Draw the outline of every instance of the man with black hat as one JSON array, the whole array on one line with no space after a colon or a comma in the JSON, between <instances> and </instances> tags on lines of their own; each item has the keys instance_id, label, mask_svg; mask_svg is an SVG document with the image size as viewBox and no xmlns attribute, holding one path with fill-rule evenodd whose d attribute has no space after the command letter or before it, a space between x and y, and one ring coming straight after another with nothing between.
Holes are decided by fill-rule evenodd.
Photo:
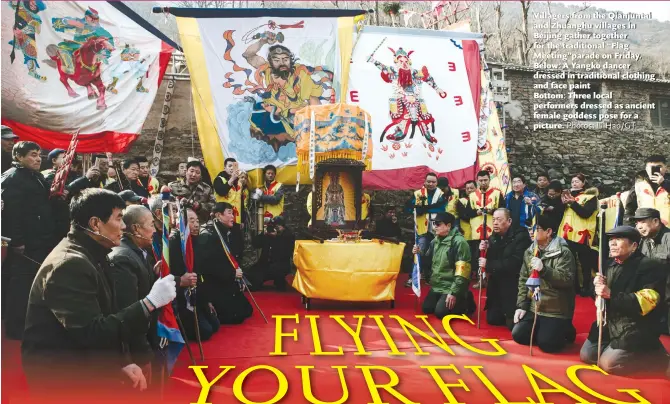
<instances>
[{"instance_id":1,"label":"man with black hat","mask_svg":"<svg viewBox=\"0 0 670 404\"><path fill-rule=\"evenodd\" d=\"M66 150L57 148L50 151L47 156L47 161L51 163L52 168L44 170L41 172L50 183L52 182L59 167L63 165Z\"/></svg>"},{"instance_id":2,"label":"man with black hat","mask_svg":"<svg viewBox=\"0 0 670 404\"><path fill-rule=\"evenodd\" d=\"M255 290L260 289L264 282L268 280L272 280L276 288L281 291L286 290L287 286L285 278L290 273L293 254L295 246L295 236L286 226L283 216L275 216L268 224L265 228L264 232L254 237L252 241L253 248L261 248L261 256L257 263L247 271L248 278L252 285L251 290Z\"/></svg>"},{"instance_id":3,"label":"man with black hat","mask_svg":"<svg viewBox=\"0 0 670 404\"><path fill-rule=\"evenodd\" d=\"M658 260L664 263L667 277L666 286L666 307L670 308L670 230L661 222L659 210L650 208L638 208L632 219L636 221L636 227L642 237L640 248L642 255L654 259ZM670 331L670 324L668 324L669 312L663 312L661 317L661 332L667 335Z\"/></svg>"},{"instance_id":4,"label":"man with black hat","mask_svg":"<svg viewBox=\"0 0 670 404\"><path fill-rule=\"evenodd\" d=\"M122 199L126 205L126 206L137 205L142 205L143 199L143 198L139 196L133 191L128 189L129 190L124 190L118 193L118 194Z\"/></svg>"},{"instance_id":5,"label":"man with black hat","mask_svg":"<svg viewBox=\"0 0 670 404\"><path fill-rule=\"evenodd\" d=\"M432 257L432 274L430 280L431 289L423 303L422 309L424 314L434 314L439 320L450 314L470 314L476 310L474 299L468 288L470 277L470 249L466 241L458 229L454 227L455 217L447 212L436 213L431 224L436 236L431 242L427 253L421 257ZM421 249L419 245L414 245L413 250L414 254L420 253Z\"/></svg>"},{"instance_id":6,"label":"man with black hat","mask_svg":"<svg viewBox=\"0 0 670 404\"><path fill-rule=\"evenodd\" d=\"M2 125L1 128L1 141L2 145L1 166L1 173L3 173L12 167L12 160L13 162L12 151L14 145L18 139L17 135L13 133L12 129L8 126Z\"/></svg>"},{"instance_id":7,"label":"man with black hat","mask_svg":"<svg viewBox=\"0 0 670 404\"><path fill-rule=\"evenodd\" d=\"M602 326L602 339L599 368L609 373L624 374L642 370L664 369L668 362L667 354L659 339L660 333L659 324L664 295L666 273L661 262L643 256L640 252L640 233L632 226L618 226L607 233L611 259L602 275L598 274L594 281L596 295L605 300L606 314L606 324ZM580 359L585 363L596 364L598 356L598 344L599 332L597 322L594 322L588 337L580 351Z\"/></svg>"}]
</instances>

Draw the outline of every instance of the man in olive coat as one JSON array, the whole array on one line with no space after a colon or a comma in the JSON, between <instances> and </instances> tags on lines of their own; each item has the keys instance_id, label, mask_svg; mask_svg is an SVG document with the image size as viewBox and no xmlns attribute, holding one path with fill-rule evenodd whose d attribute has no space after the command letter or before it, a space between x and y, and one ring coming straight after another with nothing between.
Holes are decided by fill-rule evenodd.
<instances>
[{"instance_id":1,"label":"man in olive coat","mask_svg":"<svg viewBox=\"0 0 670 404\"><path fill-rule=\"evenodd\" d=\"M45 259L37 274L30 293L22 349L22 363L31 395L60 399L87 396L84 390L104 394L116 393L123 383L142 389L146 388L145 376L139 366L131 361L127 348L130 341L147 333L150 313L172 301L176 294L174 277L170 276L157 281L146 296L119 312L113 301L113 286L107 277L110 265L107 256L113 246L119 245L124 227L121 212L125 205L119 196L110 191L90 188L85 191L71 203L72 227L70 233Z\"/></svg>"}]
</instances>

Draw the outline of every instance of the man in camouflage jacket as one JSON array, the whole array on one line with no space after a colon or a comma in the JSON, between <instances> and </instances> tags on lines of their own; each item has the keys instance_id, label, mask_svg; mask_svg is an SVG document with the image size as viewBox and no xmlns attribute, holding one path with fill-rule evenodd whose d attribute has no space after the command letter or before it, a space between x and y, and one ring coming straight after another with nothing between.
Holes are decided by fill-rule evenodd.
<instances>
[{"instance_id":1,"label":"man in camouflage jacket","mask_svg":"<svg viewBox=\"0 0 670 404\"><path fill-rule=\"evenodd\" d=\"M572 321L575 304L574 276L576 268L575 258L564 239L556 236L556 223L548 215L537 216L536 239L530 247L525 251L518 284L517 307L514 317L513 339L518 343L524 345L530 345L535 312L537 316L533 344L537 345L542 351L550 353L562 350L568 342L574 342L575 330ZM533 295L526 283L534 268L538 271L540 283L538 295Z\"/></svg>"}]
</instances>

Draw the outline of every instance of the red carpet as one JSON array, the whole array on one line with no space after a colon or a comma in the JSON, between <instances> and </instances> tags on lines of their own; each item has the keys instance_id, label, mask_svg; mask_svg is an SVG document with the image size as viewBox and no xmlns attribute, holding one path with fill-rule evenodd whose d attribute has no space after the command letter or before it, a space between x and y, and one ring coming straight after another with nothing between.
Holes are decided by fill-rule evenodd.
<instances>
[{"instance_id":1,"label":"red carpet","mask_svg":"<svg viewBox=\"0 0 670 404\"><path fill-rule=\"evenodd\" d=\"M399 316L433 336L421 319L416 319L414 295L398 281L395 310L390 308L388 303L363 303L355 304L313 300L311 311L305 310L296 292L279 293L272 291L255 292L254 296L270 322L266 325L258 312L243 325L223 327L211 340L204 343L205 362L200 361L197 345L191 344L199 366L209 366L204 372L209 381L222 371L219 366L236 366L213 385L205 403L240 403L239 388L249 402L271 402L279 387L278 378L268 370L256 370L235 384L236 377L249 368L260 365L270 366L279 370L287 379L287 392L279 402L286 403L320 402L306 400L303 387L309 392L297 366L310 366L309 379L314 396L321 402L369 403L376 402L438 403L449 402L425 366L451 366L437 370L444 383L456 385L461 380L468 388L448 387L460 403L495 403L542 402L563 403L588 402L631 402L670 403L670 382L661 373L637 375L633 378L607 376L591 370L581 370L576 374L585 386L581 390L565 373L571 365L579 365L579 350L595 317L594 300L577 297L574 323L578 333L577 341L560 354L545 354L535 348L531 357L528 347L517 345L506 328L486 326L483 314L481 330L465 321L454 321L452 325L455 332L464 342L484 351L493 352L494 348L483 339L497 339L507 354L495 357L478 354L464 348L448 336L440 322L431 316L428 321L453 351L454 355L413 333L415 339L426 355L416 355L417 350L394 316ZM201 390L185 349L166 387L162 400L145 397L137 402L164 402L185 404L198 402ZM2 359L2 403L25 403L25 381L21 372L19 342L3 340ZM276 324L273 315L299 315L299 324L293 320L284 320L283 331L287 333L296 329L298 338L286 337L282 338L284 356L274 356ZM366 316L362 322L361 340L368 355L356 355L357 348L352 337L330 315L340 315L355 332L358 320L355 316ZM309 320L306 315L317 316L318 334L324 352L336 351L341 346L344 356L310 356L315 349ZM374 401L369 383L386 384L397 379L395 390L405 398L380 390L381 401ZM382 316L382 322L402 355L390 355L391 349L373 318L368 316ZM554 388L541 375L576 394L572 398L565 394L546 392ZM347 400L338 401L344 394L337 370L331 366L343 366ZM622 389L633 389L648 401L642 401L631 396ZM363 369L358 367L379 367L369 370L372 380L367 384ZM533 391L533 385L529 379L535 380L544 397ZM664 337L665 348L670 350L670 338ZM389 375L382 367L390 368L393 373ZM530 367L525 374L523 364Z\"/></svg>"}]
</instances>

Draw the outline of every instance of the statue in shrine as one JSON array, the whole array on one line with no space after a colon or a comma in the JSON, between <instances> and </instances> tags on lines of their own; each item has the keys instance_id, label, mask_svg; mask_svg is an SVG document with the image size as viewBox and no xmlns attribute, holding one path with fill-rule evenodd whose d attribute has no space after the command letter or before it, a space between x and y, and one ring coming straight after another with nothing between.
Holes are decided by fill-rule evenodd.
<instances>
[{"instance_id":1,"label":"statue in shrine","mask_svg":"<svg viewBox=\"0 0 670 404\"><path fill-rule=\"evenodd\" d=\"M330 181L325 193L325 223L329 226L340 226L345 225L345 214L344 191L343 187L339 182L339 173L335 172L329 173Z\"/></svg>"}]
</instances>

